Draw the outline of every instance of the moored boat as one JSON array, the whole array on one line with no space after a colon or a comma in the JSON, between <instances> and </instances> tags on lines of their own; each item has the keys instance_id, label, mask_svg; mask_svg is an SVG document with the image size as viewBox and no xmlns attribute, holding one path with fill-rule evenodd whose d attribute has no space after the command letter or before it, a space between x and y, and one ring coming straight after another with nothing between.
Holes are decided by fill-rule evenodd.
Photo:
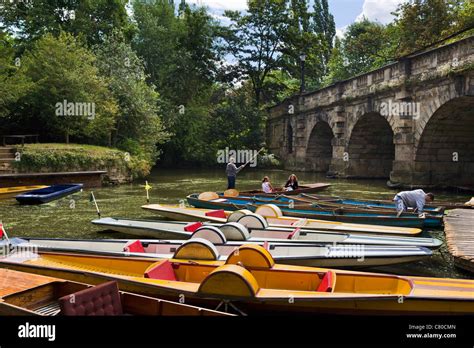
<instances>
[{"instance_id":1,"label":"moored boat","mask_svg":"<svg viewBox=\"0 0 474 348\"><path fill-rule=\"evenodd\" d=\"M125 234L162 239L189 239L197 228L206 227L218 228L228 240L264 242L264 241L306 243L343 244L388 245L399 245L422 246L430 248L438 248L443 244L440 240L432 238L389 236L382 236L344 232L311 230L303 227L270 227L264 218L256 214L250 213L235 220L237 221L224 224L208 222L204 223L167 221L134 220L119 218L104 218L93 220L92 223L105 229L120 232Z\"/></svg>"},{"instance_id":2,"label":"moored boat","mask_svg":"<svg viewBox=\"0 0 474 348\"><path fill-rule=\"evenodd\" d=\"M88 283L95 284L108 280L116 280L121 290L175 300L185 296L187 303L216 305L224 301L248 313L302 312L341 314L412 315L428 314L437 315L473 314L474 310L474 281L470 280L403 276L276 264L267 249L254 245L243 245L229 256L225 263L215 260L214 249L187 245L175 251L174 260L157 260L142 258L127 258L81 254L40 252L31 254L23 253L18 257L13 254L0 259L0 267L57 277L75 281L79 279Z\"/></svg>"},{"instance_id":3,"label":"moored boat","mask_svg":"<svg viewBox=\"0 0 474 348\"><path fill-rule=\"evenodd\" d=\"M4 281L0 283L0 315L15 316L55 316L59 315L74 316L88 316L93 315L108 316L112 315L181 316L228 316L229 314L193 306L151 297L120 291L116 281L106 282L96 286L62 279L6 269L0 269L0 279L8 279L8 282Z\"/></svg>"},{"instance_id":4,"label":"moored boat","mask_svg":"<svg viewBox=\"0 0 474 348\"><path fill-rule=\"evenodd\" d=\"M101 240L47 239L23 238L15 238L10 240L12 246L20 250L38 249L42 251L90 253L126 257L142 257L158 259L169 259L173 257L175 251L186 245L198 245L202 243L201 248L212 246L215 251L215 260L220 261L225 261L227 257L244 244L260 245L269 251L275 261L284 264L325 267L363 268L367 267L391 265L418 261L433 255L428 248L413 246L399 246L359 245L344 244L340 245L258 241L227 241L225 236L218 228L206 227L197 230L190 240L117 240L113 239Z\"/></svg>"},{"instance_id":5,"label":"moored boat","mask_svg":"<svg viewBox=\"0 0 474 348\"><path fill-rule=\"evenodd\" d=\"M347 212L342 209L321 209L305 206L300 208L296 206L292 207L292 205L283 203L279 204L272 203L279 207L284 215L303 218L307 218L354 223L383 225L392 226L421 228L426 227L439 227L442 223L442 216L429 216L425 218L421 218L416 215L410 216L403 216L397 217L395 212L391 214L386 213L382 214L362 211L358 212ZM254 200L256 201L252 202L235 198L219 198L207 200L200 199L198 194L192 194L187 196L187 200L190 205L199 208L232 210L247 209L255 211L259 205L268 204L268 202Z\"/></svg>"},{"instance_id":6,"label":"moored boat","mask_svg":"<svg viewBox=\"0 0 474 348\"><path fill-rule=\"evenodd\" d=\"M83 184L63 184L59 185L55 185L21 194L15 197L17 201L21 204L41 204L50 202L72 194L81 191L83 187Z\"/></svg>"},{"instance_id":7,"label":"moored boat","mask_svg":"<svg viewBox=\"0 0 474 348\"><path fill-rule=\"evenodd\" d=\"M342 232L398 235L407 235L411 236L419 234L423 231L418 228L397 227L377 225L346 223L335 221L329 221L317 219L309 219L286 216L283 216L278 209L268 208L272 205L264 205L257 208L256 213L263 216L271 227L281 227L296 226L324 231L338 231ZM240 217L243 211L232 211L195 208L175 205L157 204L150 204L142 206L142 208L158 214L163 217L173 220L184 221L209 221L219 223L225 223L231 215L235 215L236 219Z\"/></svg>"},{"instance_id":8,"label":"moored boat","mask_svg":"<svg viewBox=\"0 0 474 348\"><path fill-rule=\"evenodd\" d=\"M19 194L39 189L46 188L49 186L39 185L33 185L31 186L22 186L8 187L0 188L0 199L3 199L12 198Z\"/></svg>"},{"instance_id":9,"label":"moored boat","mask_svg":"<svg viewBox=\"0 0 474 348\"><path fill-rule=\"evenodd\" d=\"M314 183L310 184L299 185L298 189L287 191L281 188L276 188L274 192L270 193L265 193L261 190L257 190L241 191L240 194L246 194L250 195L257 194L267 196L275 196L280 194L291 195L296 195L304 193L312 193L320 191L325 189L332 185L328 183Z\"/></svg>"}]
</instances>

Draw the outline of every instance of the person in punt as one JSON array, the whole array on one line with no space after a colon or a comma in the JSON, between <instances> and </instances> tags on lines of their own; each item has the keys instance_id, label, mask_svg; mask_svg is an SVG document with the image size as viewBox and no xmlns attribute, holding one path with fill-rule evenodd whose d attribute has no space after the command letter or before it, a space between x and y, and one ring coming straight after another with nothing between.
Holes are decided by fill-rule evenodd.
<instances>
[{"instance_id":1,"label":"person in punt","mask_svg":"<svg viewBox=\"0 0 474 348\"><path fill-rule=\"evenodd\" d=\"M237 173L241 171L244 167L244 165L239 166L238 168L235 164L235 158L231 157L228 164L227 163L226 172L228 180L228 185L227 189L235 189L236 177Z\"/></svg>"},{"instance_id":2,"label":"person in punt","mask_svg":"<svg viewBox=\"0 0 474 348\"><path fill-rule=\"evenodd\" d=\"M295 174L291 174L288 179L285 185L284 184L285 191L292 191L298 189L298 180Z\"/></svg>"},{"instance_id":3,"label":"person in punt","mask_svg":"<svg viewBox=\"0 0 474 348\"><path fill-rule=\"evenodd\" d=\"M418 213L420 218L426 217L423 211L426 204L434 201L434 195L431 193L425 193L421 188L416 190L399 192L393 199L395 201L397 212L397 217L400 217L402 213L407 211L407 208L412 208Z\"/></svg>"},{"instance_id":4,"label":"person in punt","mask_svg":"<svg viewBox=\"0 0 474 348\"><path fill-rule=\"evenodd\" d=\"M262 191L265 193L272 193L274 190L272 185L271 184L270 180L268 176L265 176L262 180Z\"/></svg>"}]
</instances>

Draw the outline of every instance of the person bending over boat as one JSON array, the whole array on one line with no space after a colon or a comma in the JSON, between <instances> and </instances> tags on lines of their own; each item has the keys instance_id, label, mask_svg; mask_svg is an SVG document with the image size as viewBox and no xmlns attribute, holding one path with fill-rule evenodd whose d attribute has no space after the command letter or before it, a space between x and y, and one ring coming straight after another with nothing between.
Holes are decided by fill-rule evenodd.
<instances>
[{"instance_id":1,"label":"person bending over boat","mask_svg":"<svg viewBox=\"0 0 474 348\"><path fill-rule=\"evenodd\" d=\"M236 176L239 171L243 169L244 165L239 166L238 168L235 164L235 158L231 157L228 164L227 163L226 172L228 180L228 185L227 189L235 189Z\"/></svg>"},{"instance_id":2,"label":"person bending over boat","mask_svg":"<svg viewBox=\"0 0 474 348\"><path fill-rule=\"evenodd\" d=\"M291 174L288 179L284 187L286 191L292 191L298 189L298 180L295 174Z\"/></svg>"},{"instance_id":3,"label":"person bending over boat","mask_svg":"<svg viewBox=\"0 0 474 348\"><path fill-rule=\"evenodd\" d=\"M262 180L262 191L265 193L272 193L274 190L272 185L271 184L270 180L268 176L265 176Z\"/></svg>"},{"instance_id":4,"label":"person bending over boat","mask_svg":"<svg viewBox=\"0 0 474 348\"><path fill-rule=\"evenodd\" d=\"M419 217L425 217L425 214L423 213L424 207L427 203L434 201L434 195L431 193L425 193L421 188L416 190L399 192L393 199L395 201L397 212L397 217L398 217L409 208L413 208L414 212L418 212Z\"/></svg>"}]
</instances>

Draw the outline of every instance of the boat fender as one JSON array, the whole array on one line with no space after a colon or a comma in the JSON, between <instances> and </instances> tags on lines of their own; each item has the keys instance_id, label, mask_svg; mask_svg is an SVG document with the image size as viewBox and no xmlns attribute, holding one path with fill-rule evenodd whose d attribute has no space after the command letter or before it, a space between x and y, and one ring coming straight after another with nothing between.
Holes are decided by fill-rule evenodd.
<instances>
[{"instance_id":1,"label":"boat fender","mask_svg":"<svg viewBox=\"0 0 474 348\"><path fill-rule=\"evenodd\" d=\"M201 238L209 241L214 244L225 244L227 240L225 234L218 228L214 226L202 226L195 231L192 236L191 239Z\"/></svg>"},{"instance_id":2,"label":"boat fender","mask_svg":"<svg viewBox=\"0 0 474 348\"><path fill-rule=\"evenodd\" d=\"M200 238L194 238L184 242L181 246L179 246L174 255L173 258L178 259L203 260L218 260L219 254L216 248L210 241Z\"/></svg>"},{"instance_id":3,"label":"boat fender","mask_svg":"<svg viewBox=\"0 0 474 348\"><path fill-rule=\"evenodd\" d=\"M263 247L259 245L253 244L244 244L230 254L226 261L226 264L240 264L246 268L263 268L267 269L273 267L275 263L272 256L268 250Z\"/></svg>"},{"instance_id":4,"label":"boat fender","mask_svg":"<svg viewBox=\"0 0 474 348\"><path fill-rule=\"evenodd\" d=\"M260 215L264 217L276 217L278 218L283 216L283 214L281 210L277 205L271 204L260 205L256 210L255 213Z\"/></svg>"},{"instance_id":5,"label":"boat fender","mask_svg":"<svg viewBox=\"0 0 474 348\"><path fill-rule=\"evenodd\" d=\"M199 200L208 201L216 199L219 199L219 195L215 192L204 192L200 194L199 194L198 198Z\"/></svg>"},{"instance_id":6,"label":"boat fender","mask_svg":"<svg viewBox=\"0 0 474 348\"><path fill-rule=\"evenodd\" d=\"M243 225L240 223L234 222L230 222L220 226L220 230L225 236L227 240L238 241L245 241L249 239L250 235L247 228Z\"/></svg>"},{"instance_id":7,"label":"boat fender","mask_svg":"<svg viewBox=\"0 0 474 348\"><path fill-rule=\"evenodd\" d=\"M225 191L224 191L223 195L226 197L238 197L239 195L239 191L235 189L229 189Z\"/></svg>"},{"instance_id":8,"label":"boat fender","mask_svg":"<svg viewBox=\"0 0 474 348\"><path fill-rule=\"evenodd\" d=\"M256 279L249 271L242 267L235 265L224 265L217 268L206 277L201 284L198 290L198 294L235 297L255 297L260 288Z\"/></svg>"},{"instance_id":9,"label":"boat fender","mask_svg":"<svg viewBox=\"0 0 474 348\"><path fill-rule=\"evenodd\" d=\"M268 228L268 224L265 218L264 218L260 215L253 213L252 213L241 217L237 222L242 225L246 227L248 229L266 229Z\"/></svg>"},{"instance_id":10,"label":"boat fender","mask_svg":"<svg viewBox=\"0 0 474 348\"><path fill-rule=\"evenodd\" d=\"M250 210L245 209L241 209L233 212L230 214L227 220L227 222L237 222L241 217L252 213Z\"/></svg>"}]
</instances>

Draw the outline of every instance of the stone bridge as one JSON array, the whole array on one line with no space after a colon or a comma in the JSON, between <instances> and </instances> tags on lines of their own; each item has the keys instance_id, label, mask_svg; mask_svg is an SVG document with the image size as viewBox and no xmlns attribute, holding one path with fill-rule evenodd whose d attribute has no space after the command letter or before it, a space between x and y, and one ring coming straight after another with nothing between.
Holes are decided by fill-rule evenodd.
<instances>
[{"instance_id":1,"label":"stone bridge","mask_svg":"<svg viewBox=\"0 0 474 348\"><path fill-rule=\"evenodd\" d=\"M269 109L266 131L267 144L271 152L275 154L284 162L286 169L323 172L340 177L355 178L390 178L391 183L398 183L408 186L474 186L474 36L457 42L407 57L378 69L329 86L319 90L294 96Z\"/></svg>"}]
</instances>

